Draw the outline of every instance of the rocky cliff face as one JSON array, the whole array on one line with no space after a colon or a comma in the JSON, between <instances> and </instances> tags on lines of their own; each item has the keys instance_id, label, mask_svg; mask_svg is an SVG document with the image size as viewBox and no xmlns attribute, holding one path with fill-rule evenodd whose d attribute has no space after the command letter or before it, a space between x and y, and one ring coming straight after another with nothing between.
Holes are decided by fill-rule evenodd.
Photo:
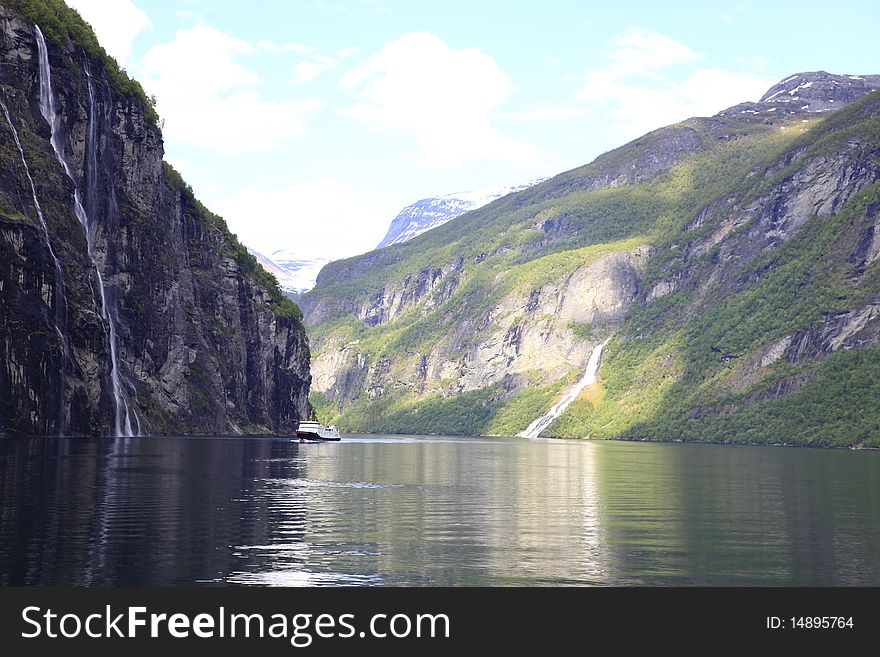
<instances>
[{"instance_id":1,"label":"rocky cliff face","mask_svg":"<svg viewBox=\"0 0 880 657\"><path fill-rule=\"evenodd\" d=\"M325 414L354 429L516 434L547 410L583 369L593 348L609 337L598 386L589 387L547 431L549 435L861 445L877 443L880 430L875 369L880 365L878 209L880 205L880 91L880 76L844 76L818 72L793 75L771 88L759 102L741 104L712 117L692 119L648 134L581 167L458 218L408 242L328 265L302 303L314 336L315 398Z\"/></svg>"},{"instance_id":2,"label":"rocky cliff face","mask_svg":"<svg viewBox=\"0 0 880 657\"><path fill-rule=\"evenodd\" d=\"M375 398L384 395L390 379L395 386L420 394L460 394L504 382L510 392L529 384L554 381L585 364L589 354L583 339L571 328L578 325L595 327L597 332L620 321L629 306L637 297L649 250L647 246L641 245L628 252L609 253L576 269L563 279L551 281L537 289L517 289L502 295L481 314L464 313L450 332L428 348L396 358L389 355L374 362L368 361L355 344L332 338L324 343L312 366L315 390L339 399L356 399L364 390ZM374 295L358 311L358 318L370 326L392 322L410 308L429 310L441 307L450 299L458 284L453 275L463 266L459 260L445 269L424 270L415 277L407 277L399 289Z\"/></svg>"},{"instance_id":3,"label":"rocky cliff face","mask_svg":"<svg viewBox=\"0 0 880 657\"><path fill-rule=\"evenodd\" d=\"M202 207L172 169L163 164L162 136L141 102L113 90L106 71L69 38L48 39L47 50L56 109L58 146L70 165L70 178L54 152L49 126L41 111L41 74L35 25L0 3L0 97L8 109L8 121L0 116L0 340L5 355L0 367L0 434L113 434L120 402L132 409L132 432L194 434L290 431L308 411L309 351L303 327L293 313L279 313L277 303L221 222ZM86 227L75 213L75 194L89 219ZM111 366L114 349L118 364L117 383Z\"/></svg>"}]
</instances>

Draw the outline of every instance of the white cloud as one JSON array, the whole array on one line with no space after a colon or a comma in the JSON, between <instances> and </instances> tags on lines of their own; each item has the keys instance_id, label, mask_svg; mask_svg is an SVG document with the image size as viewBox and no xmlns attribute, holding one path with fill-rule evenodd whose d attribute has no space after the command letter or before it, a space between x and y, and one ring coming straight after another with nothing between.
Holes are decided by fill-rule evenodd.
<instances>
[{"instance_id":1,"label":"white cloud","mask_svg":"<svg viewBox=\"0 0 880 657\"><path fill-rule=\"evenodd\" d=\"M295 66L293 77L291 81L294 84L304 84L316 78L325 71L336 67L336 59L322 55L317 55L311 60L301 62Z\"/></svg>"},{"instance_id":2,"label":"white cloud","mask_svg":"<svg viewBox=\"0 0 880 657\"><path fill-rule=\"evenodd\" d=\"M335 68L337 64L336 58L319 53L317 49L311 46L295 42L289 42L280 45L268 40L261 40L256 43L260 50L272 54L279 54L292 53L308 57L308 59L300 62L294 67L291 82L298 85L304 84L313 80L326 71ZM341 49L337 56L341 58L350 57L358 52L359 48L355 46Z\"/></svg>"},{"instance_id":3,"label":"white cloud","mask_svg":"<svg viewBox=\"0 0 880 657\"><path fill-rule=\"evenodd\" d=\"M137 35L152 26L148 14L137 6L130 0L66 0L67 4L78 11L83 18L92 26L102 46L123 66L128 65L131 57L133 43Z\"/></svg>"},{"instance_id":4,"label":"white cloud","mask_svg":"<svg viewBox=\"0 0 880 657\"><path fill-rule=\"evenodd\" d=\"M508 112L503 114L503 118L514 121L542 123L555 122L581 118L585 116L586 112L584 108L569 104L561 104L559 105L542 105L530 110L515 112Z\"/></svg>"},{"instance_id":5,"label":"white cloud","mask_svg":"<svg viewBox=\"0 0 880 657\"><path fill-rule=\"evenodd\" d=\"M386 15L391 15L392 11L388 6L374 0L362 0L363 5L376 13Z\"/></svg>"},{"instance_id":6,"label":"white cloud","mask_svg":"<svg viewBox=\"0 0 880 657\"><path fill-rule=\"evenodd\" d=\"M407 33L384 46L381 51L344 74L339 86L352 94L356 104L341 110L346 114L378 130L388 130L413 135L421 147L421 161L436 166L454 166L467 161L493 160L509 162L538 158L537 149L531 145L517 142L500 134L492 125L492 120L513 89L511 82L490 56L475 48L455 49L430 32Z\"/></svg>"},{"instance_id":7,"label":"white cloud","mask_svg":"<svg viewBox=\"0 0 880 657\"><path fill-rule=\"evenodd\" d=\"M252 44L209 27L199 26L178 31L173 41L155 46L144 55L138 74L148 92L157 95L159 113L165 119L164 136L170 142L193 144L216 153L229 154L268 150L305 133L309 116L324 106L323 101L311 98L290 100L265 100L257 90L263 81L259 75L239 62L238 58L252 54L257 50Z\"/></svg>"},{"instance_id":8,"label":"white cloud","mask_svg":"<svg viewBox=\"0 0 880 657\"><path fill-rule=\"evenodd\" d=\"M313 55L317 50L311 46L294 42L289 42L282 44L277 44L268 40L260 40L257 45L264 51L274 54L279 54L289 52L304 55Z\"/></svg>"},{"instance_id":9,"label":"white cloud","mask_svg":"<svg viewBox=\"0 0 880 657\"><path fill-rule=\"evenodd\" d=\"M740 72L698 66L705 56L667 36L637 28L614 40L605 65L588 71L581 78L582 86L575 95L592 111L604 114L608 122L622 137L632 138L659 127L695 116L708 116L735 104L748 100L757 100L774 82L751 71Z\"/></svg>"},{"instance_id":10,"label":"white cloud","mask_svg":"<svg viewBox=\"0 0 880 657\"><path fill-rule=\"evenodd\" d=\"M383 15L391 15L392 11L388 6L381 3L376 0L350 0L343 2L330 2L322 0L312 0L312 4L316 7L341 16L346 16L350 18L359 18L364 15L373 13Z\"/></svg>"},{"instance_id":11,"label":"white cloud","mask_svg":"<svg viewBox=\"0 0 880 657\"><path fill-rule=\"evenodd\" d=\"M339 57L344 58L350 57L360 53L361 49L359 46L351 46L340 49L337 54Z\"/></svg>"},{"instance_id":12,"label":"white cloud","mask_svg":"<svg viewBox=\"0 0 880 657\"><path fill-rule=\"evenodd\" d=\"M602 70L615 75L637 74L664 68L675 65L696 62L704 57L684 44L664 35L639 28L635 28L614 39L609 54L610 63Z\"/></svg>"},{"instance_id":13,"label":"white cloud","mask_svg":"<svg viewBox=\"0 0 880 657\"><path fill-rule=\"evenodd\" d=\"M213 204L244 243L262 253L269 254L282 248L306 254L311 258L339 258L362 252L366 245L373 245L381 239L387 217L380 216L364 207L362 199L336 180L323 178L303 182L287 187L275 189L247 188Z\"/></svg>"},{"instance_id":14,"label":"white cloud","mask_svg":"<svg viewBox=\"0 0 880 657\"><path fill-rule=\"evenodd\" d=\"M143 71L149 78L160 77L161 83L171 86L186 85L188 91L194 95L226 91L239 86L252 86L260 83L260 76L235 60L237 55L254 53L254 47L248 42L228 35L214 28L198 26L193 28L178 30L173 41L152 47L144 56L142 65Z\"/></svg>"}]
</instances>

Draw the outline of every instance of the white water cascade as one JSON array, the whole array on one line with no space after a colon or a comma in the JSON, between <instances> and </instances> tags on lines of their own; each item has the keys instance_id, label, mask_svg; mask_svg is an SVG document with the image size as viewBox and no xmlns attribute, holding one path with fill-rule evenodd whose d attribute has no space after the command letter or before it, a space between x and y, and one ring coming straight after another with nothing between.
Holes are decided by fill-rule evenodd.
<instances>
[{"instance_id":1,"label":"white water cascade","mask_svg":"<svg viewBox=\"0 0 880 657\"><path fill-rule=\"evenodd\" d=\"M63 272L62 268L53 248L48 228L36 191L35 185L16 129L13 123L7 106L1 98L0 105L13 136L29 183L36 212L43 231L49 253L53 260L55 268L56 316L56 324L55 329L59 338L63 359L61 369L61 389L59 399L58 433L63 436L65 427L64 396L63 388L64 384L64 368L70 357L68 337L62 327L67 327L67 302Z\"/></svg>"},{"instance_id":2,"label":"white water cascade","mask_svg":"<svg viewBox=\"0 0 880 657\"><path fill-rule=\"evenodd\" d=\"M591 354L584 374L578 382L566 392L562 399L552 406L550 410L544 415L532 422L527 429L520 433L517 437L532 438L537 438L554 420L558 418L586 387L598 380L598 372L601 355L610 338L595 347Z\"/></svg>"},{"instance_id":3,"label":"white water cascade","mask_svg":"<svg viewBox=\"0 0 880 657\"><path fill-rule=\"evenodd\" d=\"M132 415L139 425L137 415L130 409L123 390L123 383L117 356L117 326L115 317L109 308L101 270L94 254L94 235L89 218L82 204L78 186L64 155L58 131L57 117L51 83L51 73L45 39L39 27L35 26L39 56L40 86L40 107L42 115L49 124L51 136L50 140L57 159L74 186L73 209L85 232L88 254L95 270L101 305L102 318L107 326L111 360L111 380L115 405L115 436L130 437L134 435L132 428ZM88 79L90 100L93 104L91 75ZM90 137L94 136L91 127L93 117L90 111Z\"/></svg>"}]
</instances>

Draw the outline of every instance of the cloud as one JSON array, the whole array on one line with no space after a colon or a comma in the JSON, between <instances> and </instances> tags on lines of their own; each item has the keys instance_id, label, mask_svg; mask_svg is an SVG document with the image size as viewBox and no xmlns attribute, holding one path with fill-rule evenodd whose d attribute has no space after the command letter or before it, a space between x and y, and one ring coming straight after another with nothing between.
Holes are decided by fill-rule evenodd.
<instances>
[{"instance_id":1,"label":"cloud","mask_svg":"<svg viewBox=\"0 0 880 657\"><path fill-rule=\"evenodd\" d=\"M350 57L360 53L361 49L360 47L355 45L355 46L344 47L338 51L337 55L342 58Z\"/></svg>"},{"instance_id":2,"label":"cloud","mask_svg":"<svg viewBox=\"0 0 880 657\"><path fill-rule=\"evenodd\" d=\"M68 5L77 10L80 14L93 28L100 42L111 56L124 66L130 63L134 39L142 32L152 26L148 14L137 6L130 0L66 0Z\"/></svg>"},{"instance_id":3,"label":"cloud","mask_svg":"<svg viewBox=\"0 0 880 657\"><path fill-rule=\"evenodd\" d=\"M542 123L555 122L581 118L585 116L586 110L582 107L570 104L561 104L559 105L542 105L530 110L515 112L509 112L502 114L503 118L514 121Z\"/></svg>"},{"instance_id":4,"label":"cloud","mask_svg":"<svg viewBox=\"0 0 880 657\"><path fill-rule=\"evenodd\" d=\"M518 162L538 157L537 149L532 145L518 142L502 135L492 125L492 120L513 89L511 82L490 56L475 48L454 49L437 36L427 32L418 32L404 35L384 46L381 51L343 75L340 86L351 93L355 103L340 112L381 131L391 131L414 136L421 147L421 162L436 166L454 166L467 161L493 160Z\"/></svg>"},{"instance_id":5,"label":"cloud","mask_svg":"<svg viewBox=\"0 0 880 657\"><path fill-rule=\"evenodd\" d=\"M301 62L295 66L293 77L290 81L294 84L304 84L316 78L325 71L336 67L336 60L330 57L322 55L317 55L311 60Z\"/></svg>"},{"instance_id":6,"label":"cloud","mask_svg":"<svg viewBox=\"0 0 880 657\"><path fill-rule=\"evenodd\" d=\"M247 188L213 204L244 243L262 253L270 254L279 249L287 249L307 254L311 257L339 258L363 251L365 245L375 244L381 239L387 218L373 214L363 206L363 200L337 180L323 178L303 182L282 188L271 189Z\"/></svg>"},{"instance_id":7,"label":"cloud","mask_svg":"<svg viewBox=\"0 0 880 657\"><path fill-rule=\"evenodd\" d=\"M238 61L240 57L254 54L257 49L250 43L209 27L197 26L192 28L178 30L173 41L152 47L143 57L138 74L148 92L157 95L159 113L166 121L163 133L167 141L195 145L215 153L228 154L270 150L289 140L300 137L306 133L309 117L324 107L324 102L313 98L285 100L266 100L260 94L261 76Z\"/></svg>"},{"instance_id":8,"label":"cloud","mask_svg":"<svg viewBox=\"0 0 880 657\"><path fill-rule=\"evenodd\" d=\"M277 44L269 40L260 40L257 45L260 49L273 54L279 54L289 52L304 55L313 55L316 51L315 47L295 42L289 42L282 44Z\"/></svg>"},{"instance_id":9,"label":"cloud","mask_svg":"<svg viewBox=\"0 0 880 657\"><path fill-rule=\"evenodd\" d=\"M295 42L279 44L266 40L261 40L256 43L260 50L272 54L279 54L292 53L308 57L308 59L300 62L294 67L291 83L298 85L310 82L326 71L336 68L338 64L338 58L344 59L356 54L361 50L356 45L340 49L335 58L319 53L315 47Z\"/></svg>"},{"instance_id":10,"label":"cloud","mask_svg":"<svg viewBox=\"0 0 880 657\"><path fill-rule=\"evenodd\" d=\"M676 65L694 62L704 58L704 55L695 52L684 44L664 35L639 28L635 28L612 40L612 48L609 53L610 62L602 71L617 76L643 73Z\"/></svg>"},{"instance_id":11,"label":"cloud","mask_svg":"<svg viewBox=\"0 0 880 657\"><path fill-rule=\"evenodd\" d=\"M700 66L706 56L667 36L641 29L634 29L613 40L604 65L587 71L580 79L582 85L575 95L591 112L603 115L611 127L624 137L631 138L662 126L694 116L707 116L745 100L757 100L774 81L766 79L752 71L736 71Z\"/></svg>"},{"instance_id":12,"label":"cloud","mask_svg":"<svg viewBox=\"0 0 880 657\"><path fill-rule=\"evenodd\" d=\"M353 18L359 18L367 14L377 14L387 16L392 14L390 7L376 0L350 0L346 2L329 2L322 0L312 0L312 5L320 9L338 15Z\"/></svg>"}]
</instances>

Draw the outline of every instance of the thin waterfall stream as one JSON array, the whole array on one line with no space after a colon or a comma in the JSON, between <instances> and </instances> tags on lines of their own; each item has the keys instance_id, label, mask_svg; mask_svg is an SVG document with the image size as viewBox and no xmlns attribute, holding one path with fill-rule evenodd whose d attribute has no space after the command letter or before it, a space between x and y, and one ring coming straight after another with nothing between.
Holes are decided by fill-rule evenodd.
<instances>
[{"instance_id":1,"label":"thin waterfall stream","mask_svg":"<svg viewBox=\"0 0 880 657\"><path fill-rule=\"evenodd\" d=\"M0 106L13 135L29 183L36 212L43 231L49 253L53 260L55 269L55 292L57 301L55 305L56 321L55 329L59 339L63 357L61 368L58 419L58 434L63 436L65 428L64 379L65 367L70 358L69 343L66 331L67 323L68 304L62 267L53 247L47 224L37 194L35 186L18 133L14 125L5 102L0 98Z\"/></svg>"},{"instance_id":2,"label":"thin waterfall stream","mask_svg":"<svg viewBox=\"0 0 880 657\"><path fill-rule=\"evenodd\" d=\"M84 229L87 243L87 251L95 270L101 305L101 314L107 328L111 360L111 379L115 409L115 436L131 437L135 435L132 429L132 416L139 427L139 421L134 411L130 408L123 389L123 378L119 366L117 348L118 335L116 319L109 306L101 269L94 254L94 232L88 215L82 204L79 189L70 167L64 155L58 128L57 116L51 82L51 72L45 39L39 27L35 26L39 56L40 86L40 105L41 113L50 126L51 143L57 159L74 186L73 206L74 212ZM91 77L86 70L88 77L88 86L93 110L93 95ZM94 148L94 133L90 124L89 132ZM89 123L93 123L93 116L90 110Z\"/></svg>"},{"instance_id":3,"label":"thin waterfall stream","mask_svg":"<svg viewBox=\"0 0 880 657\"><path fill-rule=\"evenodd\" d=\"M602 351L610 339L610 337L593 349L584 374L578 382L567 391L560 401L553 405L548 412L531 423L526 430L520 433L517 437L532 438L537 438L553 421L559 417L587 386L598 381L598 372Z\"/></svg>"}]
</instances>

